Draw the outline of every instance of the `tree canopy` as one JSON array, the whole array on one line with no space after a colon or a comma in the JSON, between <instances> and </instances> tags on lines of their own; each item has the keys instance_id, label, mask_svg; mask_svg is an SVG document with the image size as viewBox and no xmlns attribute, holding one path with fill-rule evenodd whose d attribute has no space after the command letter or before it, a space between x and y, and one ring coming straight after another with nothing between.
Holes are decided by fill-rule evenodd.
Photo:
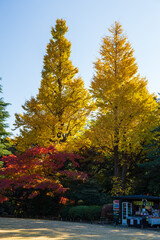
<instances>
[{"instance_id":1,"label":"tree canopy","mask_svg":"<svg viewBox=\"0 0 160 240\"><path fill-rule=\"evenodd\" d=\"M144 146L143 150L145 155L145 161L142 163L138 165L140 170L143 175L143 180L138 179L137 182L137 184L141 184L143 187L145 184L145 190L148 194L149 193L156 195L159 195L160 187L160 176L159 172L160 168L160 126L158 126L152 131L154 135L150 143L150 144Z\"/></svg>"},{"instance_id":2,"label":"tree canopy","mask_svg":"<svg viewBox=\"0 0 160 240\"><path fill-rule=\"evenodd\" d=\"M9 114L7 110L6 111L6 107L10 104L4 101L2 97L0 99L0 157L4 156L2 155L7 155L11 153L9 150L8 150L10 146L8 140L6 138L11 134L5 129L8 127L8 123L7 125L6 121L9 117ZM0 83L0 94L2 94L2 86ZM1 81L1 77L0 79Z\"/></svg>"},{"instance_id":3,"label":"tree canopy","mask_svg":"<svg viewBox=\"0 0 160 240\"><path fill-rule=\"evenodd\" d=\"M18 146L20 150L23 150L34 145L48 146L52 144L62 149L62 145L66 146L68 142L72 142L71 147L74 144L73 139L75 140L84 128L91 109L91 98L87 89L85 89L84 84L81 78L74 76L78 73L78 69L72 65L70 58L71 48L71 43L65 38L65 34L68 30L68 28L65 21L61 19L57 19L55 28L51 29L52 38L47 46L47 52L44 58L44 66L42 72L42 76L41 85L38 93L36 97L33 97L22 106L24 111L24 114L16 114L16 128L20 128L20 135L18 138Z\"/></svg>"},{"instance_id":4,"label":"tree canopy","mask_svg":"<svg viewBox=\"0 0 160 240\"><path fill-rule=\"evenodd\" d=\"M47 46L42 72L42 76L37 95L32 97L23 104L23 114L16 114L15 127L21 131L16 139L16 155L3 156L0 171L0 201L16 198L15 205L17 209L22 208L31 213L35 205L35 214L39 213L39 208L42 203L49 204L52 210L55 203L57 215L62 203L74 204L83 203L92 204L109 202L112 195L138 193L153 193L159 195L159 178L160 154L159 150L160 124L159 104L155 95L150 93L147 88L147 79L139 74L138 67L134 55L134 51L127 37L124 33L121 24L116 21L109 29L109 34L103 38L99 56L94 64L94 72L89 91L85 88L83 80L78 76L78 68L73 65L70 59L71 49L71 43L65 36L68 30L66 23L63 19L57 19L55 26L51 30L51 38ZM0 98L0 131L2 150L2 155L6 155L4 142L7 135L5 121L9 114L4 108L8 105ZM46 207L41 211L41 215L50 211ZM83 182L88 176L88 181ZM39 204L36 203L39 198Z\"/></svg>"},{"instance_id":5,"label":"tree canopy","mask_svg":"<svg viewBox=\"0 0 160 240\"><path fill-rule=\"evenodd\" d=\"M88 132L94 146L97 146L113 155L114 161L114 176L121 179L125 183L125 177L130 164L130 160L133 159L133 152L139 154L143 148L141 144L149 139L150 131L156 124L157 113L158 107L153 95L148 92L146 79L140 76L135 58L133 54L134 52L127 38L123 33L123 29L119 23L117 21L109 30L111 35L103 38L103 42L100 51L100 58L98 58L94 65L95 69L95 73L91 85L91 93L96 102L97 110L97 117L91 126Z\"/></svg>"},{"instance_id":6,"label":"tree canopy","mask_svg":"<svg viewBox=\"0 0 160 240\"><path fill-rule=\"evenodd\" d=\"M3 156L2 160L4 164L0 171L0 198L1 202L10 198L17 189L23 189L22 193L21 198L33 198L37 196L42 191L44 191L46 195L53 197L56 194L62 195L68 189L63 186L63 181L65 182L69 177L73 180L84 180L88 176L84 173L76 170L79 165L75 160L80 156L73 154L57 152L54 147L51 146L47 148L37 147L31 148L24 153L15 155Z\"/></svg>"}]
</instances>

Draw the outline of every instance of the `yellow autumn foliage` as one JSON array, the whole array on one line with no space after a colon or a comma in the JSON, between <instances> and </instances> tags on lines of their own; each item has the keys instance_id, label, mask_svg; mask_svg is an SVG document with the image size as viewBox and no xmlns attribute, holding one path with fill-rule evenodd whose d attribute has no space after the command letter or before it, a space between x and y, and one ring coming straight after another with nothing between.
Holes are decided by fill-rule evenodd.
<instances>
[{"instance_id":1,"label":"yellow autumn foliage","mask_svg":"<svg viewBox=\"0 0 160 240\"><path fill-rule=\"evenodd\" d=\"M62 19L58 19L56 22L56 27L51 29L52 38L47 46L46 54L44 57L44 64L42 72L42 78L40 87L37 95L24 103L23 107L24 113L20 115L16 113L16 121L15 123L16 127L20 129L20 135L17 140L18 149L22 151L34 145L47 146L51 144L56 146L60 150L65 150L75 138L76 140L84 128L87 119L93 106L90 94L85 87L82 78L74 76L78 73L78 69L72 65L70 58L71 48L71 43L64 37L68 29L66 22ZM71 149L75 147L72 145Z\"/></svg>"},{"instance_id":2,"label":"yellow autumn foliage","mask_svg":"<svg viewBox=\"0 0 160 240\"><path fill-rule=\"evenodd\" d=\"M100 149L113 153L114 157L115 176L119 177L119 167L125 164L129 164L122 157L123 153L128 156L131 152L135 153L141 150L142 144L149 139L151 134L150 130L156 125L159 117L157 103L155 99L155 95L149 93L147 86L147 80L138 74L138 67L134 55L134 51L127 38L123 33L122 26L116 21L115 24L109 29L110 35L103 38L103 42L100 51L100 56L94 64L95 72L91 85L91 93L96 102L97 110L97 119L91 124L90 128L86 133L92 142L92 144Z\"/></svg>"}]
</instances>

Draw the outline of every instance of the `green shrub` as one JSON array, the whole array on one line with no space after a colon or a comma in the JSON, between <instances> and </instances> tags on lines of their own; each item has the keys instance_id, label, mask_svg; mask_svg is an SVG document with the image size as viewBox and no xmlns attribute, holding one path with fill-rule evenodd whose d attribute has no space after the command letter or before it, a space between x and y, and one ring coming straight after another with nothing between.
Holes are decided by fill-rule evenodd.
<instances>
[{"instance_id":1,"label":"green shrub","mask_svg":"<svg viewBox=\"0 0 160 240\"><path fill-rule=\"evenodd\" d=\"M78 220L85 220L90 221L99 220L101 215L102 207L100 206L75 206L71 207L64 207L61 211L61 217L64 219L69 220L67 219Z\"/></svg>"},{"instance_id":2,"label":"green shrub","mask_svg":"<svg viewBox=\"0 0 160 240\"><path fill-rule=\"evenodd\" d=\"M71 206L66 206L61 209L60 214L62 218L62 219L69 220L69 211L71 208Z\"/></svg>"},{"instance_id":3,"label":"green shrub","mask_svg":"<svg viewBox=\"0 0 160 240\"><path fill-rule=\"evenodd\" d=\"M91 221L100 219L102 207L100 206L88 206L86 210L85 216L86 220L87 220Z\"/></svg>"},{"instance_id":4,"label":"green shrub","mask_svg":"<svg viewBox=\"0 0 160 240\"><path fill-rule=\"evenodd\" d=\"M72 207L69 211L69 217L74 220L76 220L83 219L81 220L85 219L85 210L86 206L74 206L76 207Z\"/></svg>"}]
</instances>

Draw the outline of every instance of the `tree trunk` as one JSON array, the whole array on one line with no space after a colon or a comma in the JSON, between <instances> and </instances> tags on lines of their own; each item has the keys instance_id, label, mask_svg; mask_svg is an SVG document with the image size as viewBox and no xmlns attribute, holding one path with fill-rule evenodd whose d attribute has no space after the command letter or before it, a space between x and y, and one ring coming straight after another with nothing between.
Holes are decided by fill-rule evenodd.
<instances>
[{"instance_id":1,"label":"tree trunk","mask_svg":"<svg viewBox=\"0 0 160 240\"><path fill-rule=\"evenodd\" d=\"M126 180L127 166L126 160L125 158L124 163L122 167L122 189L125 190L126 184Z\"/></svg>"},{"instance_id":2,"label":"tree trunk","mask_svg":"<svg viewBox=\"0 0 160 240\"><path fill-rule=\"evenodd\" d=\"M114 147L114 175L115 177L119 177L119 155L118 151L118 147L117 143Z\"/></svg>"},{"instance_id":3,"label":"tree trunk","mask_svg":"<svg viewBox=\"0 0 160 240\"><path fill-rule=\"evenodd\" d=\"M114 116L115 118L115 122L114 137L114 175L115 177L119 177L119 130L118 125L117 110L117 106L115 106Z\"/></svg>"}]
</instances>

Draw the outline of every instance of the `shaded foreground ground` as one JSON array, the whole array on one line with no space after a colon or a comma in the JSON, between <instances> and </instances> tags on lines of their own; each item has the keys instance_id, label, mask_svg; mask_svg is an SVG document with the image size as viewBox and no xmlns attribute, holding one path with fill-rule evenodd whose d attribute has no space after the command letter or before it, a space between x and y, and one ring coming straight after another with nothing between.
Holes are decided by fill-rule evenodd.
<instances>
[{"instance_id":1,"label":"shaded foreground ground","mask_svg":"<svg viewBox=\"0 0 160 240\"><path fill-rule=\"evenodd\" d=\"M31 240L29 239L36 240L52 240L50 239L59 240L149 240L153 239L157 240L160 239L160 231L135 229L136 228L127 228L108 226L104 226L92 224L87 224L71 222L54 221L40 220L22 219L8 218L0 218L0 240Z\"/></svg>"}]
</instances>

